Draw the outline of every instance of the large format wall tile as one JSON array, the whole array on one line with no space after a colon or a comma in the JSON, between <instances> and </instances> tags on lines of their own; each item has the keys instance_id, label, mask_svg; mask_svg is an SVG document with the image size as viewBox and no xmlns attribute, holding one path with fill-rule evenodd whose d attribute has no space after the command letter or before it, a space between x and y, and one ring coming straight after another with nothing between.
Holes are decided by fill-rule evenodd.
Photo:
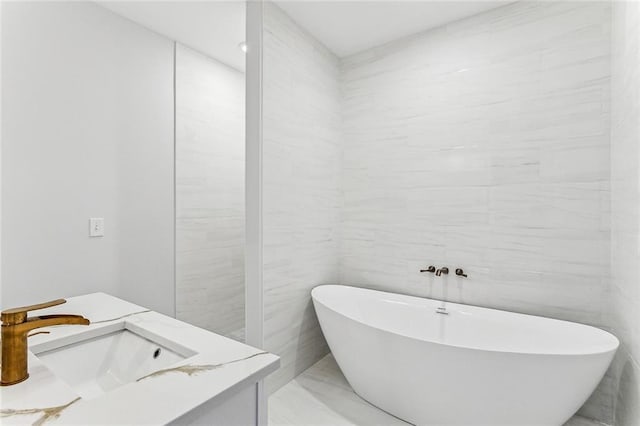
<instances>
[{"instance_id":1,"label":"large format wall tile","mask_svg":"<svg viewBox=\"0 0 640 426\"><path fill-rule=\"evenodd\" d=\"M612 221L611 238L612 286L613 305L610 311L616 332L622 343L615 362L617 397L615 425L631 426L640 424L640 271L638 266L640 261L640 182L639 178L640 160L640 3L620 1L613 4L612 61L612 112L611 157Z\"/></svg>"},{"instance_id":2,"label":"large format wall tile","mask_svg":"<svg viewBox=\"0 0 640 426\"><path fill-rule=\"evenodd\" d=\"M343 123L343 203L340 275L341 283L440 298L610 327L603 300L608 298L610 218L609 161L610 49L610 7L607 3L519 2L351 56L342 61ZM613 391L609 375L582 413L608 421L612 420ZM430 264L464 268L470 278L451 276L439 278L417 272Z\"/></svg>"},{"instance_id":3,"label":"large format wall tile","mask_svg":"<svg viewBox=\"0 0 640 426\"><path fill-rule=\"evenodd\" d=\"M178 44L176 50L176 314L179 319L227 336L241 338L244 334L244 308L245 304L244 265L244 75L238 71Z\"/></svg>"},{"instance_id":4,"label":"large format wall tile","mask_svg":"<svg viewBox=\"0 0 640 426\"><path fill-rule=\"evenodd\" d=\"M582 322L610 329L612 320L605 307L609 297L610 251L610 5L605 3L533 2L522 1L340 60L339 73L336 59L273 5L267 5L265 17L265 120L264 124L265 272L266 348L283 356L283 368L269 383L273 391L327 351L308 297L313 285L335 281L338 259L340 283L450 300ZM610 372L581 413L607 422L613 419L616 375ZM423 276L417 271L429 264L464 267L470 278ZM336 94L336 78L340 78L340 95Z\"/></svg>"},{"instance_id":5,"label":"large format wall tile","mask_svg":"<svg viewBox=\"0 0 640 426\"><path fill-rule=\"evenodd\" d=\"M264 64L263 203L265 348L281 356L281 368L267 379L268 390L274 390L285 384L325 355L328 351L311 304L310 291L315 285L338 281L338 237L341 169L339 68L338 59L299 27L273 3L265 3Z\"/></svg>"}]
</instances>

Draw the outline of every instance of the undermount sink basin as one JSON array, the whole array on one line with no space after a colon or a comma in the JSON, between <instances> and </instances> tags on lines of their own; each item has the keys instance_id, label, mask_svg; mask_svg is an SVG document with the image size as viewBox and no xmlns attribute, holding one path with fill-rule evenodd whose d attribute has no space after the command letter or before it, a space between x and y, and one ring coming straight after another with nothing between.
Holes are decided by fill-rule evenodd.
<instances>
[{"instance_id":1,"label":"undermount sink basin","mask_svg":"<svg viewBox=\"0 0 640 426\"><path fill-rule=\"evenodd\" d=\"M98 337L93 333L88 333L83 340L60 342L61 346L53 348L31 348L37 357L59 378L65 382L84 399L91 399L157 371L171 366L195 354L195 352L127 323L121 323L105 330Z\"/></svg>"}]
</instances>

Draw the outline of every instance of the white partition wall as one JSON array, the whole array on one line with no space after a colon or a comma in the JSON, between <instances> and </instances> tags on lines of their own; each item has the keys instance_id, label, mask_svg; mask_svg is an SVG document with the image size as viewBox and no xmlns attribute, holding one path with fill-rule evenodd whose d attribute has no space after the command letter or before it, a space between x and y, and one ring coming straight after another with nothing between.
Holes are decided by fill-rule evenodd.
<instances>
[{"instance_id":1,"label":"white partition wall","mask_svg":"<svg viewBox=\"0 0 640 426\"><path fill-rule=\"evenodd\" d=\"M107 292L166 314L174 315L173 225L174 221L173 181L173 42L91 2L7 2L2 7L2 307L16 306L99 291ZM104 237L89 238L89 217L104 217Z\"/></svg>"}]
</instances>

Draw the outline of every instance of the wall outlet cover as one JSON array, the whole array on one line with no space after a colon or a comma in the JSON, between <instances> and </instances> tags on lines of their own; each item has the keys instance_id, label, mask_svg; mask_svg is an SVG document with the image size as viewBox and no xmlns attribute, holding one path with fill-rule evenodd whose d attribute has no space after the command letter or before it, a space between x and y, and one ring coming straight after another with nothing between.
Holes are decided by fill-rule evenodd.
<instances>
[{"instance_id":1,"label":"wall outlet cover","mask_svg":"<svg viewBox=\"0 0 640 426\"><path fill-rule=\"evenodd\" d=\"M104 218L90 218L89 221L89 236L92 237L100 237L104 236Z\"/></svg>"}]
</instances>

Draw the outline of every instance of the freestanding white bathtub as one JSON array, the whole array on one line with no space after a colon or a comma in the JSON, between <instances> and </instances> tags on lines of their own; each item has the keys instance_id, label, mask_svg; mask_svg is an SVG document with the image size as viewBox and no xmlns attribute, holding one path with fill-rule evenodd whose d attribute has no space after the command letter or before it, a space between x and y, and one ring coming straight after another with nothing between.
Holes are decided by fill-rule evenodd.
<instances>
[{"instance_id":1,"label":"freestanding white bathtub","mask_svg":"<svg viewBox=\"0 0 640 426\"><path fill-rule=\"evenodd\" d=\"M313 289L312 298L324 334L339 366L356 393L374 405L402 419L417 425L450 425L485 426L504 425L559 426L569 419L581 406L595 389L609 365L619 344L615 336L597 328L576 323L446 302L446 314L436 312L444 303L440 301L339 285L323 285Z\"/></svg>"}]
</instances>

